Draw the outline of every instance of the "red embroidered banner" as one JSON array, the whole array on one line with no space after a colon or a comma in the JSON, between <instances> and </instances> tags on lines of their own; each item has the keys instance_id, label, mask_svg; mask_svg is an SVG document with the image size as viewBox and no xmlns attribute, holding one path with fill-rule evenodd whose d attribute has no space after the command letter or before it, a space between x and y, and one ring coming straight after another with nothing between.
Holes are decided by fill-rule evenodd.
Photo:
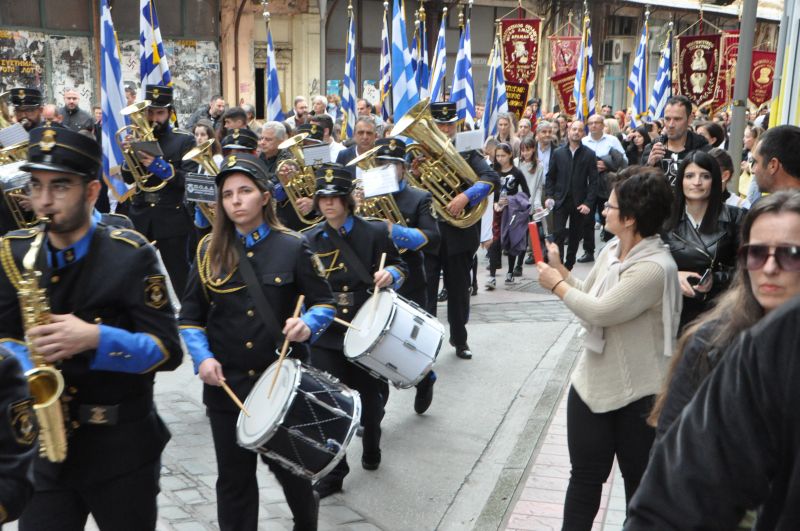
<instances>
[{"instance_id":1,"label":"red embroidered banner","mask_svg":"<svg viewBox=\"0 0 800 531\"><path fill-rule=\"evenodd\" d=\"M571 70L576 70L581 41L581 36L556 36L548 36L550 43L551 70L554 76L562 74Z\"/></svg>"},{"instance_id":2,"label":"red embroidered banner","mask_svg":"<svg viewBox=\"0 0 800 531\"><path fill-rule=\"evenodd\" d=\"M765 51L752 51L752 64L749 87L749 99L755 106L759 107L771 99L772 95L776 61L776 53Z\"/></svg>"},{"instance_id":3,"label":"red embroidered banner","mask_svg":"<svg viewBox=\"0 0 800 531\"><path fill-rule=\"evenodd\" d=\"M504 75L506 83L524 84L528 85L534 82L537 77L541 19L502 19L501 24L501 37L503 49Z\"/></svg>"},{"instance_id":4,"label":"red embroidered banner","mask_svg":"<svg viewBox=\"0 0 800 531\"><path fill-rule=\"evenodd\" d=\"M720 66L718 76L718 82L712 107L712 112L715 110L725 106L730 102L733 92L733 81L735 78L736 63L738 56L739 30L728 31L722 34L721 45L722 53L720 59Z\"/></svg>"},{"instance_id":5,"label":"red embroidered banner","mask_svg":"<svg viewBox=\"0 0 800 531\"><path fill-rule=\"evenodd\" d=\"M555 75L550 78L558 98L561 111L569 115L574 115L576 111L576 103L573 96L573 91L577 69L571 69L571 70Z\"/></svg>"},{"instance_id":6,"label":"red embroidered banner","mask_svg":"<svg viewBox=\"0 0 800 531\"><path fill-rule=\"evenodd\" d=\"M689 98L693 103L699 107L713 102L716 92L718 79L721 42L721 35L702 35L700 36L682 36L677 39L678 47L677 60L678 76L680 93Z\"/></svg>"}]
</instances>

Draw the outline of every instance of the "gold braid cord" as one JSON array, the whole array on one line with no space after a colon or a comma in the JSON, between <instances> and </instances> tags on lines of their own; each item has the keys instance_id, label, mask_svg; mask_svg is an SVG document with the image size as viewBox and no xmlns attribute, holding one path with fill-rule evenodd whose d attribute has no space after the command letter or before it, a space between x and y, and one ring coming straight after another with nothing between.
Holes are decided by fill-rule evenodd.
<instances>
[{"instance_id":1,"label":"gold braid cord","mask_svg":"<svg viewBox=\"0 0 800 531\"><path fill-rule=\"evenodd\" d=\"M200 279L203 285L208 289L217 293L231 293L242 289L246 286L240 286L228 288L223 288L224 285L230 281L233 276L235 269L222 278L216 278L212 275L211 260L208 251L211 242L204 238L198 246L196 260ZM203 242L208 242L205 246Z\"/></svg>"},{"instance_id":2,"label":"gold braid cord","mask_svg":"<svg viewBox=\"0 0 800 531\"><path fill-rule=\"evenodd\" d=\"M6 238L2 238L2 247L0 247L0 262L6 275L16 290L19 291L22 286L22 276L15 262L11 248L10 241Z\"/></svg>"}]
</instances>

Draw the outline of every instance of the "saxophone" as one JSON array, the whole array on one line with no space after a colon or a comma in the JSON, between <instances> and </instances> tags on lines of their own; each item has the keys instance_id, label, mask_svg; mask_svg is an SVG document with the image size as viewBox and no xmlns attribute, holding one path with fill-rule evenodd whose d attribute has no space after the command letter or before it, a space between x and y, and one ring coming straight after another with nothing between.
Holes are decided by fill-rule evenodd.
<instances>
[{"instance_id":1,"label":"saxophone","mask_svg":"<svg viewBox=\"0 0 800 531\"><path fill-rule=\"evenodd\" d=\"M35 367L25 373L34 402L34 409L40 426L39 437L39 450L40 456L52 462L64 462L67 454L67 439L62 406L60 399L64 389L64 381L62 373L44 360L44 356L37 351L30 340L27 340L30 358ZM40 287L39 282L42 272L35 270L35 262L45 234L46 221L22 260L24 269L18 290L18 296L25 333L33 327L48 323L50 319L50 309L46 289Z\"/></svg>"}]
</instances>

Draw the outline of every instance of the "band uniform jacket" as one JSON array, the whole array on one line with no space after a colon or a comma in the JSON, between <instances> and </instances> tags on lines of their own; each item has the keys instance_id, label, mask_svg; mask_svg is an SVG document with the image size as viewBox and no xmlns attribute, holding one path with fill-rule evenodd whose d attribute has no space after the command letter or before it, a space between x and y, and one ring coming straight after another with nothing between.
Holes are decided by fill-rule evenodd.
<instances>
[{"instance_id":1,"label":"band uniform jacket","mask_svg":"<svg viewBox=\"0 0 800 531\"><path fill-rule=\"evenodd\" d=\"M33 492L33 460L37 453L37 444L38 428L28 385L17 360L5 349L0 348L0 413L0 479L0 528L5 522L17 519Z\"/></svg>"},{"instance_id":2,"label":"band uniform jacket","mask_svg":"<svg viewBox=\"0 0 800 531\"><path fill-rule=\"evenodd\" d=\"M598 174L595 154L593 150L581 144L573 155L568 143L556 149L552 154L545 184L545 197L554 199L554 210L558 210L565 206L570 211L582 204L592 208L597 199ZM565 205L566 198L571 198L572 204Z\"/></svg>"},{"instance_id":3,"label":"band uniform jacket","mask_svg":"<svg viewBox=\"0 0 800 531\"><path fill-rule=\"evenodd\" d=\"M277 359L276 350L280 348L284 338L271 336L251 297L247 286L238 267L220 280L212 278L208 251L210 235L201 239L182 302L180 321L181 328L191 327L205 329L211 353L221 365L227 383L242 400L247 396L259 377ZM308 308L320 305L333 306L333 297L315 258L302 236L294 232L271 229L264 240L246 251L267 302L274 314L278 330L282 330L286 319L292 316L299 295L305 295L304 306ZM236 412L237 408L221 387L204 385L203 400L210 409ZM296 358L299 351L307 354L306 344L291 344Z\"/></svg>"},{"instance_id":4,"label":"band uniform jacket","mask_svg":"<svg viewBox=\"0 0 800 531\"><path fill-rule=\"evenodd\" d=\"M41 271L40 287L46 288L52 314L70 313L87 322L107 325L136 333L145 333L155 341L161 358L140 373L90 369L90 364L95 360L96 350L85 351L57 364L65 379L65 390L61 398L67 412L68 440L67 460L59 464L37 458L35 465L36 490L48 490L50 479L72 485L89 485L133 471L158 458L171 435L154 408L153 391L155 372L173 370L182 362L182 349L164 270L153 247L136 231L97 224L86 256L63 268L52 270L47 266L44 244L37 260L37 270ZM22 261L38 229L9 232L0 244L3 272L0 276L0 339L20 343L25 341L15 278L22 270ZM113 352L107 356L121 365L136 362L135 353Z\"/></svg>"},{"instance_id":5,"label":"band uniform jacket","mask_svg":"<svg viewBox=\"0 0 800 531\"><path fill-rule=\"evenodd\" d=\"M312 250L322 263L324 272L333 292L336 305L336 317L345 321L350 322L361 307L370 297L374 284L365 284L352 267L347 264L341 252L324 232L328 222L324 221L303 232ZM342 237L351 247L371 276L379 269L382 252L387 254L384 267L394 266L402 276L408 278L408 269L399 252L389 236L386 223L382 220L353 216L353 226L349 233ZM342 351L346 327L334 322L315 344L323 348Z\"/></svg>"},{"instance_id":6,"label":"band uniform jacket","mask_svg":"<svg viewBox=\"0 0 800 531\"><path fill-rule=\"evenodd\" d=\"M183 156L196 145L194 136L185 131L170 128L158 137L158 142L164 155L164 160L173 167L174 175L163 188L155 192L143 192L137 189L131 200L131 206L128 214L138 230L152 240L159 240L187 235L193 228L191 215L184 201L186 174L197 170L197 163L191 160L182 161ZM126 183L131 184L135 182L133 176L123 164L122 175ZM146 186L156 186L160 181L154 177L147 180Z\"/></svg>"},{"instance_id":7,"label":"band uniform jacket","mask_svg":"<svg viewBox=\"0 0 800 531\"><path fill-rule=\"evenodd\" d=\"M406 296L424 288L426 283L423 252L429 249L437 250L440 242L440 236L437 222L433 216L431 204L432 198L429 192L406 185L403 189L393 195L396 203L405 220L406 226L419 229L425 237L425 243L418 249L408 249L401 255L408 267L408 277L404 283L398 291L401 295Z\"/></svg>"},{"instance_id":8,"label":"band uniform jacket","mask_svg":"<svg viewBox=\"0 0 800 531\"><path fill-rule=\"evenodd\" d=\"M281 201L276 200L276 213L279 219L284 226L294 231L300 231L312 226L302 221L295 209L291 201L288 197ZM279 185L283 186L277 173L277 169L281 162L294 159L290 151L286 149L281 149L275 156L268 159L262 156L261 159L267 166L270 178L274 185ZM306 216L309 217L316 217L313 211Z\"/></svg>"},{"instance_id":9,"label":"band uniform jacket","mask_svg":"<svg viewBox=\"0 0 800 531\"><path fill-rule=\"evenodd\" d=\"M480 244L481 225L480 221L467 228L458 228L440 219L439 228L441 239L447 241L447 251L449 255L464 253L473 254L478 248ZM492 185L492 190L499 188L500 180L498 175L476 149L459 153L469 165L477 176L479 181ZM439 254L437 249L426 249L426 253Z\"/></svg>"}]
</instances>

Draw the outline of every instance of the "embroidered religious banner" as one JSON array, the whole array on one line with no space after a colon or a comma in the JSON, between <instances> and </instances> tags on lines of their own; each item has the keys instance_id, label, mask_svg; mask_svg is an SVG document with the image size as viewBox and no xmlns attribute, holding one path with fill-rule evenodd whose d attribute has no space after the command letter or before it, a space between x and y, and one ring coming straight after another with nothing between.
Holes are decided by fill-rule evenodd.
<instances>
[{"instance_id":1,"label":"embroidered religious banner","mask_svg":"<svg viewBox=\"0 0 800 531\"><path fill-rule=\"evenodd\" d=\"M677 63L680 94L684 95L699 107L713 102L716 93L719 69L719 61L721 45L721 35L701 35L699 36L682 36L677 39Z\"/></svg>"},{"instance_id":2,"label":"embroidered religious banner","mask_svg":"<svg viewBox=\"0 0 800 531\"><path fill-rule=\"evenodd\" d=\"M513 83L506 81L505 85L507 102L508 106L508 111L515 114L518 119L522 117L526 107L528 98L529 86L527 83Z\"/></svg>"},{"instance_id":3,"label":"embroidered religious banner","mask_svg":"<svg viewBox=\"0 0 800 531\"><path fill-rule=\"evenodd\" d=\"M556 35L547 37L550 42L551 72L556 76L577 69L577 64L581 41L581 36L560 36Z\"/></svg>"},{"instance_id":4,"label":"embroidered religious banner","mask_svg":"<svg viewBox=\"0 0 800 531\"><path fill-rule=\"evenodd\" d=\"M574 69L555 75L550 78L558 99L561 111L569 115L574 115L576 111L576 103L573 96L573 91L577 69Z\"/></svg>"},{"instance_id":5,"label":"embroidered religious banner","mask_svg":"<svg viewBox=\"0 0 800 531\"><path fill-rule=\"evenodd\" d=\"M503 50L504 77L507 85L509 83L530 85L537 77L541 19L502 19L501 24L501 38Z\"/></svg>"},{"instance_id":6,"label":"embroidered religious banner","mask_svg":"<svg viewBox=\"0 0 800 531\"><path fill-rule=\"evenodd\" d=\"M720 64L718 76L718 82L712 107L712 112L727 105L731 100L733 92L733 82L735 78L736 63L738 56L739 30L733 30L722 33Z\"/></svg>"},{"instance_id":7,"label":"embroidered religious banner","mask_svg":"<svg viewBox=\"0 0 800 531\"><path fill-rule=\"evenodd\" d=\"M752 65L750 77L748 98L755 106L759 107L771 99L772 99L772 93L776 62L776 52L760 51L754 50L752 53Z\"/></svg>"}]
</instances>

